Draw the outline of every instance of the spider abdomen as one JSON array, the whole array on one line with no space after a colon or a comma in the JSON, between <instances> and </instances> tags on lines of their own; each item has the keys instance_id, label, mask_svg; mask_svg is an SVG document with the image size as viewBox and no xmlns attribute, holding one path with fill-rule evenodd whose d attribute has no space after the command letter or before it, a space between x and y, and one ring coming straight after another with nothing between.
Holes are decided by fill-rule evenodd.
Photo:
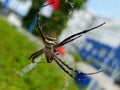
<instances>
[{"instance_id":1,"label":"spider abdomen","mask_svg":"<svg viewBox=\"0 0 120 90\"><path fill-rule=\"evenodd\" d=\"M47 60L48 63L50 63L54 60L53 59L52 55L53 57L52 53L54 52L53 48L46 48L45 52L45 56Z\"/></svg>"}]
</instances>

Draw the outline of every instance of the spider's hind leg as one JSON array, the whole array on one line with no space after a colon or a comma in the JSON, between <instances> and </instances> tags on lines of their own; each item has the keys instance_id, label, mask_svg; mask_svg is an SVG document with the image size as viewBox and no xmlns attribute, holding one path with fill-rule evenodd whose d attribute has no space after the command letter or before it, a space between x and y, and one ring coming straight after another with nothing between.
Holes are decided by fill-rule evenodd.
<instances>
[{"instance_id":1,"label":"spider's hind leg","mask_svg":"<svg viewBox=\"0 0 120 90\"><path fill-rule=\"evenodd\" d=\"M78 75L93 75L93 74L96 74L104 71L102 70L96 72L92 72L92 73L85 73L72 68L70 66L64 63L61 59L58 58L55 54L53 54L55 62L68 74L69 74L72 78L76 80L81 80L81 79L76 78L74 74L78 74ZM68 70L65 69L65 67L68 69ZM71 73L69 71L71 71ZM82 80L84 80L83 78ZM68 71L68 70L70 70ZM64 66L63 66L64 65ZM73 74L72 73L73 73Z\"/></svg>"},{"instance_id":2,"label":"spider's hind leg","mask_svg":"<svg viewBox=\"0 0 120 90\"><path fill-rule=\"evenodd\" d=\"M62 70L64 71L70 76L74 79L77 80L82 80L80 79L75 77L75 75L70 72L66 69L65 68L65 67L61 65L63 64L59 62L55 56L54 55L54 59L55 61Z\"/></svg>"},{"instance_id":3,"label":"spider's hind leg","mask_svg":"<svg viewBox=\"0 0 120 90\"><path fill-rule=\"evenodd\" d=\"M68 65L66 64L59 58L54 54L54 57L65 66L70 70L78 74L83 75L90 75L99 73L104 71L105 70L100 70L95 72L89 73L85 73L78 70L72 68Z\"/></svg>"}]
</instances>

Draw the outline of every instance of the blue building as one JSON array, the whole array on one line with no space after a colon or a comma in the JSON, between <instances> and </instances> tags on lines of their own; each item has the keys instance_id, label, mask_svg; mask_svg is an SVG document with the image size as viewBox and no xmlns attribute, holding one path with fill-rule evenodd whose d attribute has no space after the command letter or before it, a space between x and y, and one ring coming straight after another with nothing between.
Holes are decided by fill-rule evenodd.
<instances>
[{"instance_id":1,"label":"blue building","mask_svg":"<svg viewBox=\"0 0 120 90\"><path fill-rule=\"evenodd\" d=\"M97 41L93 39L87 38L83 46L80 50L79 53L81 56L83 60L87 62L93 66L97 69L102 69L100 68L104 69L105 74L108 74L106 75L111 76L115 69L116 72L120 71L120 54L119 56L120 51L120 47L118 47L114 48L99 42L100 41Z\"/></svg>"}]
</instances>

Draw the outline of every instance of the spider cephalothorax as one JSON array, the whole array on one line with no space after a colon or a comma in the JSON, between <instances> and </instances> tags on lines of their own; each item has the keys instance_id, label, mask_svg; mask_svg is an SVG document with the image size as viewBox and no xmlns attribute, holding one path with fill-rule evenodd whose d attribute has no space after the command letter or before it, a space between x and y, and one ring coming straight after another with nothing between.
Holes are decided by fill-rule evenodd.
<instances>
[{"instance_id":1,"label":"spider cephalothorax","mask_svg":"<svg viewBox=\"0 0 120 90\"><path fill-rule=\"evenodd\" d=\"M95 74L101 72L101 71L96 72L92 73L84 73L80 71L75 70L68 65L63 62L57 55L58 55L57 48L58 48L78 38L82 36L82 34L84 34L103 25L105 24L105 22L97 26L83 31L70 36L65 39L59 43L57 43L56 35L55 32L51 32L47 35L45 35L42 31L42 27L40 26L39 19L39 11L37 14L37 24L40 35L41 38L45 46L43 49L39 50L31 55L30 57L32 60L33 63L35 58L43 53L45 53L45 57L46 57L48 63L50 63L54 60L63 70L73 78L77 80L81 80L79 79L78 79L74 76L74 72L75 73L82 75L88 75ZM68 69L68 70L65 69L65 67ZM72 72L67 71L70 70Z\"/></svg>"}]
</instances>

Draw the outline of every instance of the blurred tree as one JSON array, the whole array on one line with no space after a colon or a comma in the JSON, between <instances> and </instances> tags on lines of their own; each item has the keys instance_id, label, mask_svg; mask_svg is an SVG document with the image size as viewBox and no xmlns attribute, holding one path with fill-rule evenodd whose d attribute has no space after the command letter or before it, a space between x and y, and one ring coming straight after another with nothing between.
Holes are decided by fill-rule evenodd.
<instances>
[{"instance_id":1,"label":"blurred tree","mask_svg":"<svg viewBox=\"0 0 120 90\"><path fill-rule=\"evenodd\" d=\"M52 17L50 18L46 18L41 16L40 22L42 23L40 24L45 24L45 23L49 24L43 27L44 31L49 32L49 31L53 31L53 30L59 35L65 26L68 18L69 13L75 9L77 9L81 8L83 4L86 0L60 0L60 6L59 10L53 12ZM33 0L32 6L30 11L26 17L24 17L23 22L24 27L25 27L27 28L31 23L34 19L35 16L37 12L37 9L41 7L45 1L46 0ZM34 34L38 34L38 30L36 30L36 27L33 32Z\"/></svg>"}]
</instances>

